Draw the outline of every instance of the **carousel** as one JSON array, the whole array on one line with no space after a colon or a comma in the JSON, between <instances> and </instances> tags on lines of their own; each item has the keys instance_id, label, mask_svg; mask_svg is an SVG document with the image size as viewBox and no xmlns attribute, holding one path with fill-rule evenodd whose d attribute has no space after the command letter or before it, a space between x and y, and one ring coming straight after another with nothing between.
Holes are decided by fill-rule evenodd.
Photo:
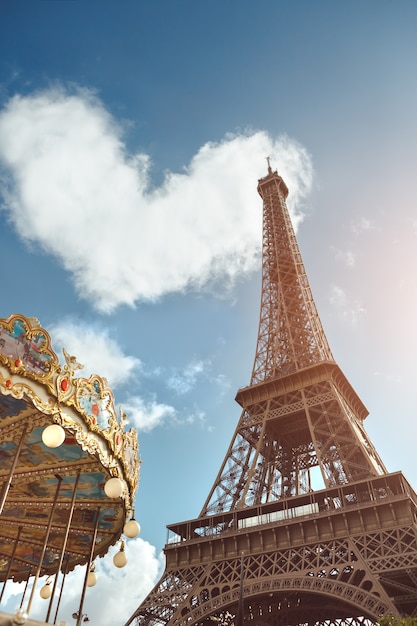
<instances>
[{"instance_id":1,"label":"carousel","mask_svg":"<svg viewBox=\"0 0 417 626\"><path fill-rule=\"evenodd\" d=\"M88 588L96 583L95 560L106 555L111 546L118 544L120 548L112 560L118 568L126 564L125 537L136 537L139 532L133 509L140 468L137 435L133 429L127 431L125 415L115 410L113 395L105 379L95 375L87 379L80 376L81 364L64 350L62 364L52 349L50 337L35 318L13 315L6 319L0 319L0 605L9 581L24 582L21 601L13 616L0 612L0 626L47 624L66 625L59 618L59 607L67 574L77 566L85 566L84 586L80 591L80 603L73 616L77 626L88 620L83 612L84 599ZM35 592L46 600L45 622L31 620L30 612Z\"/></svg>"}]
</instances>

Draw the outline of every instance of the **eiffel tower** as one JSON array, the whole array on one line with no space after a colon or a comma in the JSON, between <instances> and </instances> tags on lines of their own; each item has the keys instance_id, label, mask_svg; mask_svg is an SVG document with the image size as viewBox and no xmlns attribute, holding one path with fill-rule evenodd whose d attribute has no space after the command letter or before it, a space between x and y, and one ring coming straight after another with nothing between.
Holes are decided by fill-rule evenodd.
<instances>
[{"instance_id":1,"label":"eiffel tower","mask_svg":"<svg viewBox=\"0 0 417 626\"><path fill-rule=\"evenodd\" d=\"M225 459L198 518L168 526L169 540L165 547L166 567L163 576L126 624L141 626L258 626L374 624L384 615L417 616L417 496L401 472L388 473L363 427L368 411L333 358L318 315L285 201L289 190L277 171L272 171L268 158L268 174L258 182L258 191L263 201L263 241L262 286L258 339L250 385L238 391L235 399L243 409Z\"/></svg>"}]
</instances>

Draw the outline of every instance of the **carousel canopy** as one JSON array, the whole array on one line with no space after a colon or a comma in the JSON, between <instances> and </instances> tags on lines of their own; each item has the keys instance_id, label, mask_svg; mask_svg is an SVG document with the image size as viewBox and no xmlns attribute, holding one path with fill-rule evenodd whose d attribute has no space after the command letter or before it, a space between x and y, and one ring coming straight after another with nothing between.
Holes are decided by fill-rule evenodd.
<instances>
[{"instance_id":1,"label":"carousel canopy","mask_svg":"<svg viewBox=\"0 0 417 626\"><path fill-rule=\"evenodd\" d=\"M135 430L125 431L125 416L115 412L113 395L105 380L95 375L87 379L79 376L80 363L65 351L62 365L52 349L50 337L36 319L13 314L7 319L0 319L0 486L0 573L0 582L11 578L17 581L26 580L40 568L39 576L55 574L58 568L65 573L97 556L103 556L121 536L125 522L131 511L139 476L138 444Z\"/></svg>"}]
</instances>

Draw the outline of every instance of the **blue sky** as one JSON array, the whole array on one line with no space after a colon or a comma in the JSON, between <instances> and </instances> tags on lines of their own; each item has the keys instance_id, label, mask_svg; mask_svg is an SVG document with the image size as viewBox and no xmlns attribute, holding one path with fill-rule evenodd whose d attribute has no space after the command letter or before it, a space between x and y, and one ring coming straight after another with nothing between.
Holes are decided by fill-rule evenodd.
<instances>
[{"instance_id":1,"label":"blue sky","mask_svg":"<svg viewBox=\"0 0 417 626\"><path fill-rule=\"evenodd\" d=\"M165 525L198 516L223 459L240 413L234 398L237 389L249 383L256 343L260 295L261 200L256 192L257 179L265 174L268 154L290 188L289 203L303 257L321 319L336 360L370 411L365 427L389 470L402 470L415 486L416 401L417 218L415 181L417 133L417 4L413 1L311 1L85 0L2 1L0 5L0 240L3 261L1 318L17 312L36 317L51 334L56 352L63 346L85 364L84 376L94 372L108 378L116 398L138 430L143 466L135 511L143 529L139 539L129 542L127 567L119 573L103 559L99 566L99 584L87 594L85 609L92 622L110 626L124 623L154 582L163 563L160 556L166 537ZM82 573L76 573L65 594L64 611L69 624L78 601ZM34 618L47 612L38 600L34 607ZM14 609L19 596L9 595L7 608Z\"/></svg>"}]
</instances>

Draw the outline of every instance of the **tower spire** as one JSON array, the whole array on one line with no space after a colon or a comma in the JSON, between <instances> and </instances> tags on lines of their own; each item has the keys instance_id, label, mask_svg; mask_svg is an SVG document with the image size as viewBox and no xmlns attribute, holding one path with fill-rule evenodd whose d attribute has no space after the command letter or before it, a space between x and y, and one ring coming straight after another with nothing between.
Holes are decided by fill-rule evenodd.
<instances>
[{"instance_id":1,"label":"tower spire","mask_svg":"<svg viewBox=\"0 0 417 626\"><path fill-rule=\"evenodd\" d=\"M333 361L333 357L317 312L286 203L288 188L277 172L272 173L268 156L268 175L258 181L258 191L263 201L263 240L261 304L257 346L251 380L252 384L275 377L279 377L321 361Z\"/></svg>"},{"instance_id":2,"label":"tower spire","mask_svg":"<svg viewBox=\"0 0 417 626\"><path fill-rule=\"evenodd\" d=\"M270 158L269 156L267 157L266 158L268 166L268 175L271 175L272 173L272 169L270 163Z\"/></svg>"}]
</instances>

